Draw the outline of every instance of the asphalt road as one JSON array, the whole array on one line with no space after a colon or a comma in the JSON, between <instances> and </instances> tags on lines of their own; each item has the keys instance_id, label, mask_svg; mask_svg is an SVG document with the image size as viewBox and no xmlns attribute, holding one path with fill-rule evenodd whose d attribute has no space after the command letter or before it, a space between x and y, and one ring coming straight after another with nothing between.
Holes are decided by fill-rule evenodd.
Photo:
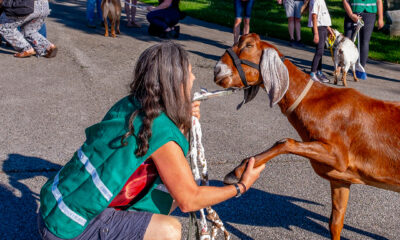
<instances>
[{"instance_id":1,"label":"asphalt road","mask_svg":"<svg viewBox=\"0 0 400 240\"><path fill-rule=\"evenodd\" d=\"M59 47L58 56L53 59L37 58L17 59L12 56L13 50L0 45L0 112L1 116L0 143L0 239L38 239L36 227L36 213L38 209L38 195L44 182L71 158L73 152L84 142L84 129L100 120L112 104L127 94L135 62L142 51L161 40L147 35L147 24L144 11L139 10L138 17L143 24L142 29L126 29L124 16L121 27L122 35L115 39L103 37L103 28L88 29L85 24L85 0L51 2L52 13L47 21L49 39ZM220 216L235 239L329 239L328 223L331 209L329 183L316 175L307 160L296 156L284 155L270 161L258 182L243 196L214 206ZM261 91L257 98L237 112L236 107L243 95L237 94L208 101L202 104L202 116L203 140L209 165L209 172L212 185L222 185L221 180L241 159L265 150L278 140L287 137L300 138L277 107L270 108L266 94ZM400 194L371 187L353 185L341 239L400 239ZM182 24L179 42L189 51L196 79L193 90L205 87L211 90L217 89L212 80L213 68L217 60L232 43L231 29L207 23L187 17ZM400 101L400 65L371 61L367 65L369 79L355 84L349 76L348 85L370 96L382 99ZM294 49L287 46L287 42L266 38L274 44L290 59L302 69L309 71L313 54L313 48ZM324 59L326 74L332 79L332 61L327 54ZM187 233L187 216L176 210L173 214L183 222L185 237Z\"/></svg>"}]
</instances>

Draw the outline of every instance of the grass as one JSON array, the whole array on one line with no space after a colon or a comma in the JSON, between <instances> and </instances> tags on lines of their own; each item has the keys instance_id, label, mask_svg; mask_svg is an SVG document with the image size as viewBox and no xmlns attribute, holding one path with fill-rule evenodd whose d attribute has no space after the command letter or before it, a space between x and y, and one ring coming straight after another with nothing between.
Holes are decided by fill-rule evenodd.
<instances>
[{"instance_id":1,"label":"grass","mask_svg":"<svg viewBox=\"0 0 400 240\"><path fill-rule=\"evenodd\" d=\"M253 8L250 26L251 31L259 34L263 36L271 37L285 40L289 40L286 15L283 5L278 5L275 0L265 1L256 0ZM229 27L233 27L234 17L234 5L232 0L181 0L180 5L180 9L189 15L195 18ZM371 38L369 56L372 59L400 63L400 37L392 37L382 32L375 29ZM343 33L343 25L345 12L341 0L326 0L332 21L332 27L337 29ZM308 19L308 14L302 16L301 23L302 41L309 45L313 45L312 40L312 33L311 28L307 27ZM156 0L140 0L146 3L155 5L159 2Z\"/></svg>"}]
</instances>

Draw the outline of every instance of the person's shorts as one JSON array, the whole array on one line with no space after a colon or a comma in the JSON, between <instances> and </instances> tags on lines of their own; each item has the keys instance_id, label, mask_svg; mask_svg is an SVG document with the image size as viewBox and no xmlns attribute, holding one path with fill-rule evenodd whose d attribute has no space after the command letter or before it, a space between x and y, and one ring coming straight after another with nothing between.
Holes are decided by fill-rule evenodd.
<instances>
[{"instance_id":1,"label":"person's shorts","mask_svg":"<svg viewBox=\"0 0 400 240\"><path fill-rule=\"evenodd\" d=\"M244 18L250 18L251 16L252 6L253 8L254 2L256 0L249 0L245 1L239 0L235 0L234 6L235 8L235 17L238 18L242 18L243 12L244 10Z\"/></svg>"},{"instance_id":2,"label":"person's shorts","mask_svg":"<svg viewBox=\"0 0 400 240\"><path fill-rule=\"evenodd\" d=\"M286 12L286 14L287 18L292 17L299 18L300 20L301 16L301 7L303 6L304 2L302 1L288 0L284 0L284 4Z\"/></svg>"},{"instance_id":3,"label":"person's shorts","mask_svg":"<svg viewBox=\"0 0 400 240\"><path fill-rule=\"evenodd\" d=\"M93 240L102 239L106 240L129 239L143 239L148 226L153 214L148 212L120 211L110 208L106 208L105 210L92 220L81 234L73 239L76 240ZM61 240L47 229L39 211L38 218L38 225L41 238L45 240Z\"/></svg>"}]
</instances>

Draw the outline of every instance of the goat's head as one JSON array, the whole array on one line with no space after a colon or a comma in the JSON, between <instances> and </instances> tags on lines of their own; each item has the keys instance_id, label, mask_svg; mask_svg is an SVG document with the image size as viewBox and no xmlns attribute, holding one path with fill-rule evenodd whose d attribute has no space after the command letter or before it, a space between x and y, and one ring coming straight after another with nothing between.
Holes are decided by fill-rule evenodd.
<instances>
[{"instance_id":1,"label":"goat's head","mask_svg":"<svg viewBox=\"0 0 400 240\"><path fill-rule=\"evenodd\" d=\"M256 95L260 86L264 87L269 96L271 107L278 102L279 102L286 92L289 85L289 75L286 67L280 58L282 55L274 46L264 41L261 41L257 34L251 33L241 37L238 43L231 48L231 53L225 52L217 63L214 69L214 79L215 83L225 88L245 88L244 103L251 101ZM259 65L259 69L246 65L246 63L240 63L236 62L236 67L232 56L232 52L241 60L244 60ZM243 69L245 80L240 75L237 65L240 65Z\"/></svg>"}]
</instances>

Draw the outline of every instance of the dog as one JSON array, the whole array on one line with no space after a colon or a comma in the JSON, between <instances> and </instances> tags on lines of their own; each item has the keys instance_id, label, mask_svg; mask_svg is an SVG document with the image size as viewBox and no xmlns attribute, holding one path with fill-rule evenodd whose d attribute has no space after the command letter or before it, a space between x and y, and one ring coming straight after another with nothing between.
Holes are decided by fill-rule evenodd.
<instances>
[{"instance_id":1,"label":"dog","mask_svg":"<svg viewBox=\"0 0 400 240\"><path fill-rule=\"evenodd\" d=\"M119 29L120 24L121 10L122 12L121 2L118 0L102 0L101 4L101 8L103 13L103 18L105 30L105 32L104 36L107 37L109 36L108 27L108 23L107 18L109 18L111 22L111 35L114 39L116 37L116 33L120 35L120 27Z\"/></svg>"},{"instance_id":2,"label":"dog","mask_svg":"<svg viewBox=\"0 0 400 240\"><path fill-rule=\"evenodd\" d=\"M355 81L358 82L359 80L356 75L356 64L359 57L359 53L357 48L353 41L342 34L336 29L332 29L335 36L335 40L333 44L334 52L334 75L335 77L334 84L338 85L338 77L342 71L342 76L341 80L343 81L343 85L347 87L346 77L348 71L351 66L353 75Z\"/></svg>"}]
</instances>

